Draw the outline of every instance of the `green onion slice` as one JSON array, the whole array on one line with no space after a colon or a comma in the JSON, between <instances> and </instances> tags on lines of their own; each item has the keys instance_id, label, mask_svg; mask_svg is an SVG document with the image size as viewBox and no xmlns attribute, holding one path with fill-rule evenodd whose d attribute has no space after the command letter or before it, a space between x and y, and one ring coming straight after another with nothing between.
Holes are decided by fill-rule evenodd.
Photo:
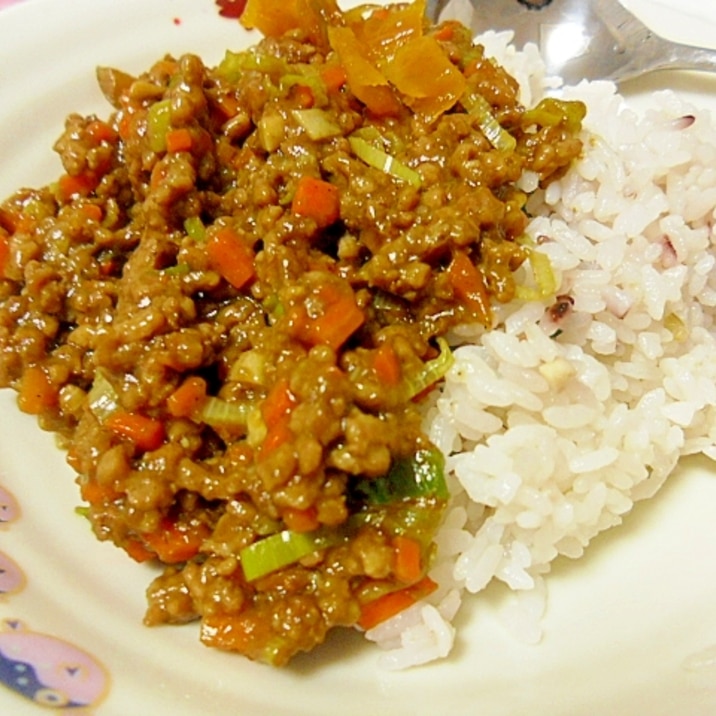
<instances>
[{"instance_id":1,"label":"green onion slice","mask_svg":"<svg viewBox=\"0 0 716 716\"><path fill-rule=\"evenodd\" d=\"M475 116L482 132L495 149L505 152L513 152L516 146L516 139L500 125L493 113L490 105L484 97L477 93L466 93L462 99L462 103L471 115Z\"/></svg>"},{"instance_id":2,"label":"green onion slice","mask_svg":"<svg viewBox=\"0 0 716 716\"><path fill-rule=\"evenodd\" d=\"M404 181L415 186L421 186L422 180L419 173L401 162L391 155L382 150L361 137L351 136L348 140L352 150L356 156L367 164L389 175Z\"/></svg>"},{"instance_id":3,"label":"green onion slice","mask_svg":"<svg viewBox=\"0 0 716 716\"><path fill-rule=\"evenodd\" d=\"M436 339L440 350L440 354L432 360L426 362L423 366L422 370L415 375L405 377L405 382L407 386L409 398L414 398L428 388L433 385L445 376L454 363L454 357L447 342L444 338L440 337Z\"/></svg>"},{"instance_id":4,"label":"green onion slice","mask_svg":"<svg viewBox=\"0 0 716 716\"><path fill-rule=\"evenodd\" d=\"M208 396L203 405L199 416L199 420L204 423L213 427L235 427L242 428L246 427L250 406L248 403L231 402L212 396Z\"/></svg>"},{"instance_id":5,"label":"green onion slice","mask_svg":"<svg viewBox=\"0 0 716 716\"><path fill-rule=\"evenodd\" d=\"M284 530L253 543L240 551L239 556L245 577L248 581L252 581L296 562L312 553L329 546L341 536L331 537L321 530L308 533L301 533L288 530Z\"/></svg>"}]
</instances>

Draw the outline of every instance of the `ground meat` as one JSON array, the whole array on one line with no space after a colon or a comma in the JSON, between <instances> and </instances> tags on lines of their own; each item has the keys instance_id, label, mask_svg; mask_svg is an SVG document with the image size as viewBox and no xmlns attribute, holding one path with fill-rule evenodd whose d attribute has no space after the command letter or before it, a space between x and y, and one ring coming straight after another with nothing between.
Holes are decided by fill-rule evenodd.
<instances>
[{"instance_id":1,"label":"ground meat","mask_svg":"<svg viewBox=\"0 0 716 716\"><path fill-rule=\"evenodd\" d=\"M297 31L274 37L209 69L196 56L164 57L139 78L103 67L98 80L114 111L107 119L71 115L56 145L65 173L46 189L20 191L0 205L0 385L17 389L20 406L62 436L96 537L113 542L138 561L151 560L165 565L148 590L147 625L201 620L202 641L277 665L321 642L331 627L363 625L364 607L400 589L430 590L426 577L446 496L438 487L422 493L409 481L414 460L434 452L422 431L419 398L449 367L449 351L435 340L461 321L491 322L491 303L514 297L516 271L524 260L525 196L515 185L524 170L535 171L545 183L581 152L574 106L552 105L544 123L518 104L516 82L471 43L466 29L425 29L463 78L466 94L480 94L515 144L511 152L492 144L483 132L484 117L457 102L434 116L412 109L407 101L381 116L362 104L346 82L325 79L342 71L335 51ZM311 539L309 550L253 574L247 560L283 534L289 540ZM405 168L401 177L357 155L355 137ZM400 537L419 545L419 561L411 573L398 563Z\"/></svg>"}]
</instances>

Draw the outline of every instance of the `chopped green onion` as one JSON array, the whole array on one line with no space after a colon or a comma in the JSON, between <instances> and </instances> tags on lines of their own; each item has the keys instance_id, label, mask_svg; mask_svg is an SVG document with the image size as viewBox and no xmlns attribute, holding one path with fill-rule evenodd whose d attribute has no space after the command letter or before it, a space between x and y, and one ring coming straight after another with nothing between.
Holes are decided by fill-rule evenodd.
<instances>
[{"instance_id":1,"label":"chopped green onion","mask_svg":"<svg viewBox=\"0 0 716 716\"><path fill-rule=\"evenodd\" d=\"M348 140L351 147L356 156L367 164L389 175L402 180L415 186L421 186L422 180L419 173L396 159L391 155L359 136L350 136Z\"/></svg>"},{"instance_id":2,"label":"chopped green onion","mask_svg":"<svg viewBox=\"0 0 716 716\"><path fill-rule=\"evenodd\" d=\"M313 141L318 141L334 137L339 135L343 132L340 127L329 115L326 111L318 108L310 108L306 109L298 109L292 110L291 114L296 121Z\"/></svg>"},{"instance_id":3,"label":"chopped green onion","mask_svg":"<svg viewBox=\"0 0 716 716\"><path fill-rule=\"evenodd\" d=\"M250 405L246 403L231 402L212 396L208 396L203 404L199 416L199 420L213 427L237 427L241 428L246 427Z\"/></svg>"},{"instance_id":4,"label":"chopped green onion","mask_svg":"<svg viewBox=\"0 0 716 716\"><path fill-rule=\"evenodd\" d=\"M245 577L248 581L253 581L272 572L294 563L311 554L330 545L334 540L321 530L308 533L302 533L285 530L262 539L242 549L239 553L239 557Z\"/></svg>"},{"instance_id":5,"label":"chopped green onion","mask_svg":"<svg viewBox=\"0 0 716 716\"><path fill-rule=\"evenodd\" d=\"M88 395L88 405L90 410L100 422L106 421L108 417L118 410L120 406L118 393L107 377L105 372L102 368L98 368L95 373L94 381Z\"/></svg>"},{"instance_id":6,"label":"chopped green onion","mask_svg":"<svg viewBox=\"0 0 716 716\"><path fill-rule=\"evenodd\" d=\"M550 127L563 125L568 132L575 134L580 131L586 112L586 107L581 101L566 101L549 97L540 101L536 107L525 112L522 117L522 126L538 125L544 127Z\"/></svg>"},{"instance_id":7,"label":"chopped green onion","mask_svg":"<svg viewBox=\"0 0 716 716\"><path fill-rule=\"evenodd\" d=\"M206 231L203 222L199 216L192 216L186 218L183 224L186 234L194 240L199 242L204 240Z\"/></svg>"},{"instance_id":8,"label":"chopped green onion","mask_svg":"<svg viewBox=\"0 0 716 716\"><path fill-rule=\"evenodd\" d=\"M147 120L147 132L149 143L151 150L158 153L166 150L166 135L171 125L171 104L170 100L162 100L152 105L148 111Z\"/></svg>"},{"instance_id":9,"label":"chopped green onion","mask_svg":"<svg viewBox=\"0 0 716 716\"><path fill-rule=\"evenodd\" d=\"M249 71L254 71L266 74L277 79L286 74L287 65L284 60L269 54L250 49L240 52L227 51L222 61L217 68L217 73L232 83L237 82L243 73Z\"/></svg>"},{"instance_id":10,"label":"chopped green onion","mask_svg":"<svg viewBox=\"0 0 716 716\"><path fill-rule=\"evenodd\" d=\"M373 505L381 505L420 498L433 497L446 501L449 496L444 474L444 458L441 452L434 448L419 450L412 458L395 460L387 474L381 477L371 479L367 478L359 480L352 489L355 496Z\"/></svg>"},{"instance_id":11,"label":"chopped green onion","mask_svg":"<svg viewBox=\"0 0 716 716\"><path fill-rule=\"evenodd\" d=\"M467 93L462 97L462 102L470 114L475 116L482 132L495 149L505 152L513 152L516 146L516 139L500 125L495 117L489 104L483 96L477 93Z\"/></svg>"},{"instance_id":12,"label":"chopped green onion","mask_svg":"<svg viewBox=\"0 0 716 716\"><path fill-rule=\"evenodd\" d=\"M432 360L426 362L423 366L422 370L417 374L406 378L406 382L408 389L408 395L411 399L418 395L444 377L454 362L454 358L447 342L444 338L440 337L436 339L440 350L440 354Z\"/></svg>"},{"instance_id":13,"label":"chopped green onion","mask_svg":"<svg viewBox=\"0 0 716 716\"><path fill-rule=\"evenodd\" d=\"M184 262L168 267L162 270L162 274L170 276L185 276L191 272L191 268L189 264Z\"/></svg>"},{"instance_id":14,"label":"chopped green onion","mask_svg":"<svg viewBox=\"0 0 716 716\"><path fill-rule=\"evenodd\" d=\"M549 257L545 254L528 247L528 258L536 284L536 288L520 285L516 286L516 297L521 300L539 300L554 295L558 287L557 282Z\"/></svg>"}]
</instances>

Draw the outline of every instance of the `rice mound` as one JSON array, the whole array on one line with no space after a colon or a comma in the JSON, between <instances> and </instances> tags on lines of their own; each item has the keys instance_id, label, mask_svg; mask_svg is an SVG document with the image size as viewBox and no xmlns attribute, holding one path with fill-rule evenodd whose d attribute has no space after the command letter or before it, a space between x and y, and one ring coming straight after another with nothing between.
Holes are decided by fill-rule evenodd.
<instances>
[{"instance_id":1,"label":"rice mound","mask_svg":"<svg viewBox=\"0 0 716 716\"><path fill-rule=\"evenodd\" d=\"M596 82L563 89L560 96L587 102L584 155L562 180L534 194L527 208L533 217L527 233L550 260L558 285L556 294L539 301L514 301L497 309L497 328L487 331L478 326L463 326L452 335L456 361L442 387L432 398L424 420L427 433L446 455L453 501L438 540L438 556L432 574L441 587L430 604L418 604L366 634L385 649L381 666L400 669L448 655L454 642L453 619L466 592L477 593L497 579L519 595L507 625L523 642L538 643L546 600L545 576L557 555L580 558L591 539L601 531L619 525L636 501L654 496L683 454L702 453L716 460L716 344L713 327L716 302L716 232L716 131L710 114L687 105L670 92L658 93L653 108L639 115L629 108L612 83ZM509 45L510 33L490 33L478 39L522 83L525 104L533 104L548 83L534 46L519 52ZM533 177L524 176L525 188L533 189ZM535 282L526 267L523 282Z\"/></svg>"}]
</instances>

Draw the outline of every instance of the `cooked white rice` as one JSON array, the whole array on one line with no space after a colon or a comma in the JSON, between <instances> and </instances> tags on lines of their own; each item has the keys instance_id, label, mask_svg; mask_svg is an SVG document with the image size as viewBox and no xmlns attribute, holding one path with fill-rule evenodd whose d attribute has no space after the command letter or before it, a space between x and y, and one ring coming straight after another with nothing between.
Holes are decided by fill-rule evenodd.
<instances>
[{"instance_id":1,"label":"cooked white rice","mask_svg":"<svg viewBox=\"0 0 716 716\"><path fill-rule=\"evenodd\" d=\"M682 455L702 452L716 460L716 346L713 329L716 289L714 220L716 203L716 133L711 116L664 92L654 99L658 109L639 114L628 108L611 83L599 82L564 89L562 96L587 101L584 156L562 180L535 194L528 207L534 217L527 232L550 259L559 287L555 295L571 296L572 310L559 322L547 311L556 301L512 302L499 309L496 330L467 325L453 335L456 362L425 415L428 434L447 456L452 503L439 539L438 557L432 575L441 586L431 604L419 604L367 633L386 650L381 659L387 668L403 668L448 655L454 640L452 621L466 592L476 594L496 579L520 595L506 625L523 641L537 643L541 638L540 620L545 608L545 577L557 555L580 558L592 537L620 523L635 501L654 496ZM509 46L509 34L487 33L482 43L523 83L525 104L534 104L547 83L534 46L521 53ZM524 268L525 283L534 280Z\"/></svg>"}]
</instances>

